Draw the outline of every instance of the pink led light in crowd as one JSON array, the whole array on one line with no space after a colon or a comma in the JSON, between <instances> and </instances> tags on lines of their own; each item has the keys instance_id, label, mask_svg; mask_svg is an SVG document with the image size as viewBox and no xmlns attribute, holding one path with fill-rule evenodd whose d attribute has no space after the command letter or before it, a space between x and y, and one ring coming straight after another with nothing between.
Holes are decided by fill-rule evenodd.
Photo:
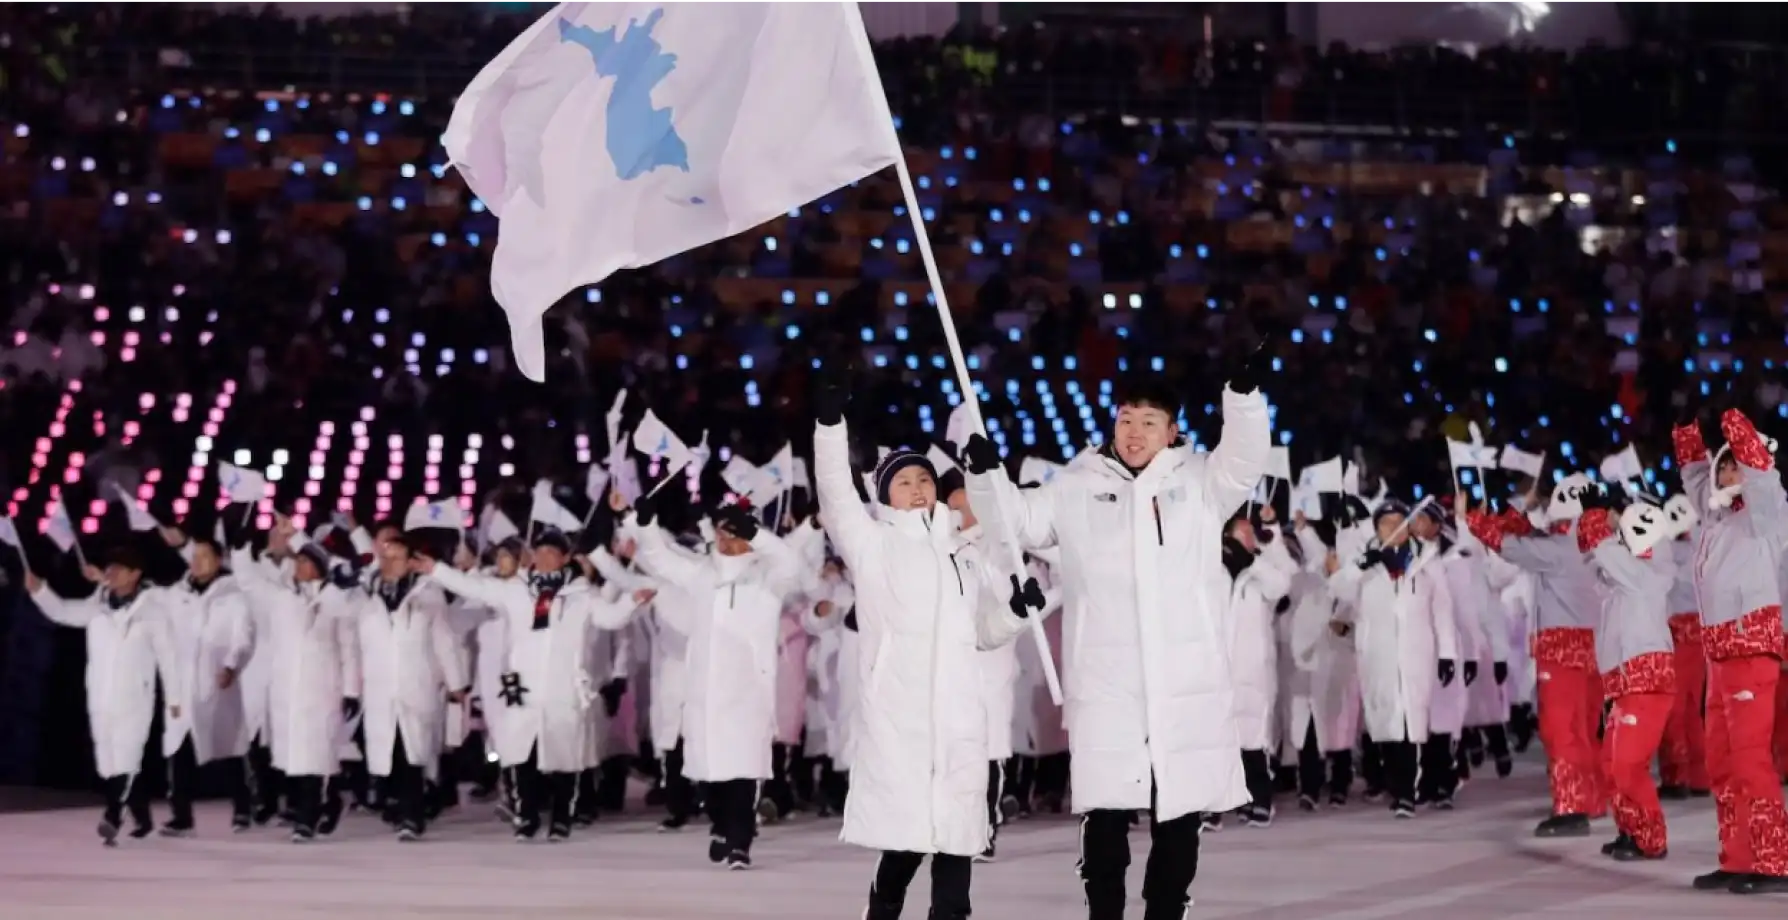
<instances>
[{"instance_id":1,"label":"pink led light in crowd","mask_svg":"<svg viewBox=\"0 0 1788 920\"><path fill-rule=\"evenodd\" d=\"M191 507L189 501L185 498L176 498L172 504L173 511L177 517L183 518L188 514Z\"/></svg>"}]
</instances>

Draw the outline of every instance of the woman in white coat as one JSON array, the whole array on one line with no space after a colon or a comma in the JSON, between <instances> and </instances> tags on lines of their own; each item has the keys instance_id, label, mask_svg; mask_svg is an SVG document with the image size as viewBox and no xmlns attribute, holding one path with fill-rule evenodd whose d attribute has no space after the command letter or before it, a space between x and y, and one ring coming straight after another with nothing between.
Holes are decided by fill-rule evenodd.
<instances>
[{"instance_id":1,"label":"woman in white coat","mask_svg":"<svg viewBox=\"0 0 1788 920\"><path fill-rule=\"evenodd\" d=\"M1034 581L1001 572L997 552L980 553L965 543L947 506L938 501L935 471L923 454L901 449L884 456L872 475L877 512L873 518L858 499L850 467L848 434L842 418L848 394L840 379L824 378L816 390L815 477L824 526L854 576L865 673L850 794L841 839L882 852L869 896L866 920L892 920L900 915L908 888L926 854L931 856L931 918L957 920L970 916L971 860L989 846L992 828L986 811L988 727L981 695L979 651L1012 642L1023 628L1027 602L1041 610L1041 591Z\"/></svg>"},{"instance_id":2,"label":"woman in white coat","mask_svg":"<svg viewBox=\"0 0 1788 920\"><path fill-rule=\"evenodd\" d=\"M1361 701L1353 632L1355 615L1331 590L1327 580L1339 567L1342 552L1353 559L1368 538L1358 526L1337 531L1329 524L1299 521L1295 534L1303 549L1305 569L1294 581L1293 594L1297 599L1291 614L1289 651L1298 674L1299 697L1294 697L1287 726L1293 743L1298 746L1300 808L1314 811L1326 788L1331 807L1347 804L1354 773L1353 752L1360 735Z\"/></svg>"},{"instance_id":3,"label":"woman in white coat","mask_svg":"<svg viewBox=\"0 0 1788 920\"><path fill-rule=\"evenodd\" d=\"M852 744L861 689L859 673L859 629L854 611L855 603L854 587L840 560L832 559L821 568L820 584L814 591L812 607L803 613L803 625L814 638L810 646L810 662L815 686L809 708L809 755L818 761L819 774L818 797L821 818L843 812L848 796Z\"/></svg>"},{"instance_id":4,"label":"woman in white coat","mask_svg":"<svg viewBox=\"0 0 1788 920\"><path fill-rule=\"evenodd\" d=\"M185 836L194 830L192 804L201 765L222 760L237 760L232 775L233 830L240 832L252 826L252 806L245 758L251 741L246 727L240 676L253 655L256 638L245 597L232 576L223 571L221 545L201 536L180 547L189 569L187 576L168 589L168 627L181 666L187 698L177 701L182 716L163 720L162 748L169 765L169 797L172 816L161 832L165 836Z\"/></svg>"},{"instance_id":5,"label":"woman in white coat","mask_svg":"<svg viewBox=\"0 0 1788 920\"><path fill-rule=\"evenodd\" d=\"M1377 508L1372 518L1377 537L1354 564L1342 564L1330 581L1333 591L1357 611L1356 634L1367 731L1382 753L1393 813L1400 818L1414 817L1419 747L1428 740L1430 711L1434 689L1457 680L1458 645L1452 603L1443 569L1435 564L1439 548L1412 540L1405 524L1408 508L1392 499Z\"/></svg>"},{"instance_id":6,"label":"woman in white coat","mask_svg":"<svg viewBox=\"0 0 1788 920\"><path fill-rule=\"evenodd\" d=\"M1478 682L1480 653L1490 646L1483 629L1483 606L1493 602L1484 566L1486 556L1465 543L1456 542L1441 527L1448 514L1437 501L1421 507L1410 523L1410 532L1422 546L1433 546L1437 554L1435 562L1446 579L1458 644L1459 679L1443 682L1438 679L1430 702L1429 740L1422 747L1418 799L1438 810L1451 810L1460 777L1455 745L1465 729L1470 687Z\"/></svg>"},{"instance_id":7,"label":"woman in white coat","mask_svg":"<svg viewBox=\"0 0 1788 920\"><path fill-rule=\"evenodd\" d=\"M411 569L411 547L399 536L379 543L379 566L365 586L350 597L363 661L362 716L368 772L385 781L384 797L394 805L386 813L396 821L399 841L418 840L426 830L425 780L434 774L445 746L447 703L464 701L471 688L443 591L435 584L423 582Z\"/></svg>"},{"instance_id":8,"label":"woman in white coat","mask_svg":"<svg viewBox=\"0 0 1788 920\"><path fill-rule=\"evenodd\" d=\"M562 531L543 525L533 535L532 566L518 577L507 579L452 570L423 555L413 559L412 567L450 592L488 604L506 623L506 660L496 701L486 704L505 706L497 739L500 762L511 771L520 797L514 823L516 840L531 840L539 834L545 813L549 842L565 841L571 834L577 776L588 760L588 734L595 726L590 710L599 697L589 678L590 629L621 629L646 598L611 595L581 576L571 562L570 541Z\"/></svg>"},{"instance_id":9,"label":"woman in white coat","mask_svg":"<svg viewBox=\"0 0 1788 920\"><path fill-rule=\"evenodd\" d=\"M348 592L359 587L353 570L332 560L318 543L305 542L297 548L289 577L268 561L256 559L245 546L232 550L231 568L250 605L265 608L269 621L268 646L273 650L270 719L274 765L286 776L286 794L293 818L293 841L302 843L331 832L339 816L339 797L331 796L325 810L325 783L338 772L347 722L359 713L359 699L353 693L360 683L359 644ZM270 550L283 551L304 538L282 519L269 538Z\"/></svg>"},{"instance_id":10,"label":"woman in white coat","mask_svg":"<svg viewBox=\"0 0 1788 920\"><path fill-rule=\"evenodd\" d=\"M1278 701L1279 668L1277 634L1278 606L1287 595L1295 566L1284 541L1268 529L1257 534L1249 518L1240 515L1226 526L1222 547L1223 562L1232 580L1228 621L1231 674L1234 685L1234 714L1251 803L1242 810L1245 823L1263 828L1272 822L1274 782L1269 758L1276 748L1274 734ZM1214 825L1215 815L1206 817L1207 827Z\"/></svg>"},{"instance_id":11,"label":"woman in white coat","mask_svg":"<svg viewBox=\"0 0 1788 920\"><path fill-rule=\"evenodd\" d=\"M687 678L683 723L686 774L693 780L706 783L706 806L713 821L708 858L731 869L749 869L759 782L771 777L771 747L776 726L775 687L778 636L784 599L801 585L797 557L749 511L737 504L718 511L715 553L699 563L670 550L665 532L652 524L657 510L649 496L642 496L622 525L637 542L642 563L650 570L685 587L696 603L684 610L663 609L668 627L682 632L688 641Z\"/></svg>"},{"instance_id":12,"label":"woman in white coat","mask_svg":"<svg viewBox=\"0 0 1788 920\"><path fill-rule=\"evenodd\" d=\"M155 683L159 672L169 703L168 718L181 717L180 701L186 699L185 674L168 629L169 599L166 591L141 584L143 565L138 554L123 548L114 554L103 572L88 565L83 573L101 588L93 594L79 599L63 599L27 570L26 587L34 604L52 623L84 630L87 655L85 674L87 705L96 769L104 781L106 801L98 832L107 846L115 845L127 805L134 825L131 836L140 839L153 832L146 785L138 781L155 714Z\"/></svg>"}]
</instances>

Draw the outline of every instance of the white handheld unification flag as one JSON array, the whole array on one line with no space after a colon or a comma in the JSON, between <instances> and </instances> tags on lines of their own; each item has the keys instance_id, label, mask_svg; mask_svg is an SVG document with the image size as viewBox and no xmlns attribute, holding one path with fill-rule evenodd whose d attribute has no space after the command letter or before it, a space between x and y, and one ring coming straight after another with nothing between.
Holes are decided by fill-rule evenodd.
<instances>
[{"instance_id":1,"label":"white handheld unification flag","mask_svg":"<svg viewBox=\"0 0 1788 920\"><path fill-rule=\"evenodd\" d=\"M1504 445L1499 456L1499 464L1502 469L1516 471L1537 479L1543 471L1545 455L1528 453L1513 445Z\"/></svg>"},{"instance_id":2,"label":"white handheld unification flag","mask_svg":"<svg viewBox=\"0 0 1788 920\"><path fill-rule=\"evenodd\" d=\"M976 398L973 393L965 395L963 401L952 410L946 424L945 438L959 454L964 448L969 438L976 433L970 413L968 400Z\"/></svg>"},{"instance_id":3,"label":"white handheld unification flag","mask_svg":"<svg viewBox=\"0 0 1788 920\"><path fill-rule=\"evenodd\" d=\"M533 523L553 527L568 533L582 530L583 522L554 498L552 482L543 479L538 481L533 489L531 519Z\"/></svg>"},{"instance_id":4,"label":"white handheld unification flag","mask_svg":"<svg viewBox=\"0 0 1788 920\"><path fill-rule=\"evenodd\" d=\"M604 501L606 490L611 478L609 473L602 465L593 463L586 469L585 495L592 503L600 503Z\"/></svg>"},{"instance_id":5,"label":"white handheld unification flag","mask_svg":"<svg viewBox=\"0 0 1788 920\"><path fill-rule=\"evenodd\" d=\"M521 532L507 515L494 505L486 506L481 525L484 546L493 546L509 538L521 536Z\"/></svg>"},{"instance_id":6,"label":"white handheld unification flag","mask_svg":"<svg viewBox=\"0 0 1788 920\"><path fill-rule=\"evenodd\" d=\"M10 546L22 552L22 541L13 518L5 517L0 517L0 542Z\"/></svg>"},{"instance_id":7,"label":"white handheld unification flag","mask_svg":"<svg viewBox=\"0 0 1788 920\"><path fill-rule=\"evenodd\" d=\"M846 3L735 3L723 4L563 3L552 9L488 63L460 95L442 139L450 161L503 225L491 271L493 294L509 318L518 369L536 382L545 379L543 315L549 306L575 287L598 282L618 269L643 266L747 230L894 163L901 156L858 10Z\"/></svg>"},{"instance_id":8,"label":"white handheld unification flag","mask_svg":"<svg viewBox=\"0 0 1788 920\"><path fill-rule=\"evenodd\" d=\"M1065 468L1061 465L1039 457L1030 456L1024 458L1020 463L1018 480L1020 484L1036 483L1042 485L1047 485Z\"/></svg>"},{"instance_id":9,"label":"white handheld unification flag","mask_svg":"<svg viewBox=\"0 0 1788 920\"><path fill-rule=\"evenodd\" d=\"M68 552L76 548L77 544L76 532L72 521L67 512L65 505L58 503L49 517L46 534L62 552Z\"/></svg>"},{"instance_id":10,"label":"white handheld unification flag","mask_svg":"<svg viewBox=\"0 0 1788 920\"><path fill-rule=\"evenodd\" d=\"M810 493L813 489L807 464L804 458L796 457L793 460L793 473L792 484L794 488L807 489Z\"/></svg>"},{"instance_id":11,"label":"white handheld unification flag","mask_svg":"<svg viewBox=\"0 0 1788 920\"><path fill-rule=\"evenodd\" d=\"M1343 457L1337 456L1305 469L1309 479L1308 486L1319 493L1340 493L1344 492Z\"/></svg>"},{"instance_id":12,"label":"white handheld unification flag","mask_svg":"<svg viewBox=\"0 0 1788 920\"><path fill-rule=\"evenodd\" d=\"M610 447L620 442L620 428L623 418L625 402L629 391L621 387L611 407L605 414L605 425Z\"/></svg>"},{"instance_id":13,"label":"white handheld unification flag","mask_svg":"<svg viewBox=\"0 0 1788 920\"><path fill-rule=\"evenodd\" d=\"M1292 481L1289 447L1280 446L1270 448L1269 460L1266 472L1266 476L1288 482Z\"/></svg>"},{"instance_id":14,"label":"white handheld unification flag","mask_svg":"<svg viewBox=\"0 0 1788 920\"><path fill-rule=\"evenodd\" d=\"M957 465L947 452L934 443L926 451L926 457L933 467L939 477L957 469Z\"/></svg>"},{"instance_id":15,"label":"white handheld unification flag","mask_svg":"<svg viewBox=\"0 0 1788 920\"><path fill-rule=\"evenodd\" d=\"M232 503L255 503L269 495L269 483L264 474L227 463L223 463L219 465L218 478L221 493Z\"/></svg>"},{"instance_id":16,"label":"white handheld unification flag","mask_svg":"<svg viewBox=\"0 0 1788 920\"><path fill-rule=\"evenodd\" d=\"M1497 469L1499 453L1496 447L1477 442L1462 442L1448 438L1447 442L1450 463L1455 470L1468 468L1487 469Z\"/></svg>"},{"instance_id":17,"label":"white handheld unification flag","mask_svg":"<svg viewBox=\"0 0 1788 920\"><path fill-rule=\"evenodd\" d=\"M759 488L760 469L735 453L723 468L721 474L722 479L733 492L742 495L748 495Z\"/></svg>"},{"instance_id":18,"label":"white handheld unification flag","mask_svg":"<svg viewBox=\"0 0 1788 920\"><path fill-rule=\"evenodd\" d=\"M757 487L747 493L755 506L761 508L775 500L783 493L794 488L794 458L791 444L786 444L769 462L757 469Z\"/></svg>"},{"instance_id":19,"label":"white handheld unification flag","mask_svg":"<svg viewBox=\"0 0 1788 920\"><path fill-rule=\"evenodd\" d=\"M448 499L429 503L418 503L411 506L405 514L404 530L409 531L423 529L451 529L457 531L463 530L464 515L455 499Z\"/></svg>"},{"instance_id":20,"label":"white handheld unification flag","mask_svg":"<svg viewBox=\"0 0 1788 920\"><path fill-rule=\"evenodd\" d=\"M1622 451L1604 458L1598 468L1603 478L1611 482L1621 482L1637 479L1643 480L1644 474L1644 467L1637 453L1635 445L1629 444Z\"/></svg>"},{"instance_id":21,"label":"white handheld unification flag","mask_svg":"<svg viewBox=\"0 0 1788 920\"><path fill-rule=\"evenodd\" d=\"M136 532L154 531L161 526L154 516L140 506L135 498L120 484L113 482L110 486L127 513L130 529Z\"/></svg>"},{"instance_id":22,"label":"white handheld unification flag","mask_svg":"<svg viewBox=\"0 0 1788 920\"><path fill-rule=\"evenodd\" d=\"M637 450L660 461L662 465L660 476L667 478L678 472L693 459L693 454L671 429L664 425L651 410L647 411L632 435L633 444Z\"/></svg>"}]
</instances>

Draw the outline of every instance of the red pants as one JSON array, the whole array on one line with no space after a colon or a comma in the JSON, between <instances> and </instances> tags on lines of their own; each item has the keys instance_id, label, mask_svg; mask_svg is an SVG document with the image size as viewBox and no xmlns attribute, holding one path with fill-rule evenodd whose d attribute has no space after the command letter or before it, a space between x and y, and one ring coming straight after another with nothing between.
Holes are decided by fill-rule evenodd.
<instances>
[{"instance_id":1,"label":"red pants","mask_svg":"<svg viewBox=\"0 0 1788 920\"><path fill-rule=\"evenodd\" d=\"M1537 667L1536 689L1540 738L1548 758L1554 814L1603 815L1606 811L1606 799L1596 736L1596 729L1602 708L1600 676L1593 670L1541 663Z\"/></svg>"},{"instance_id":2,"label":"red pants","mask_svg":"<svg viewBox=\"0 0 1788 920\"><path fill-rule=\"evenodd\" d=\"M1659 775L1663 785L1705 790L1710 788L1705 751L1706 733L1703 704L1705 698L1707 668L1704 648L1700 642L1678 642L1673 656L1677 683L1675 702L1666 725L1659 760Z\"/></svg>"},{"instance_id":3,"label":"red pants","mask_svg":"<svg viewBox=\"0 0 1788 920\"><path fill-rule=\"evenodd\" d=\"M1780 664L1774 655L1757 655L1710 662L1707 703L1707 746L1708 766L1716 801L1720 843L1720 868L1726 871L1788 876L1788 823L1779 782L1773 766L1771 749L1775 712L1775 692L1781 677Z\"/></svg>"},{"instance_id":4,"label":"red pants","mask_svg":"<svg viewBox=\"0 0 1788 920\"><path fill-rule=\"evenodd\" d=\"M1775 719L1773 737L1774 764L1778 776L1788 780L1788 680L1778 680L1775 697Z\"/></svg>"},{"instance_id":5,"label":"red pants","mask_svg":"<svg viewBox=\"0 0 1788 920\"><path fill-rule=\"evenodd\" d=\"M1613 794L1613 812L1618 831L1632 838L1643 853L1654 856L1662 855L1667 847L1665 817L1650 772L1650 765L1659 747L1675 697L1669 693L1637 693L1622 696L1615 700L1606 726L1604 742Z\"/></svg>"}]
</instances>

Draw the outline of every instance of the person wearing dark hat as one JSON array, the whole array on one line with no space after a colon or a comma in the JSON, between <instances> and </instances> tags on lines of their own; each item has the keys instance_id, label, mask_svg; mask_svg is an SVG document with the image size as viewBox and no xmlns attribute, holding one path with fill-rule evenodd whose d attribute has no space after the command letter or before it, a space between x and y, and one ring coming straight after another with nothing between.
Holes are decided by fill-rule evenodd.
<instances>
[{"instance_id":1,"label":"person wearing dark hat","mask_svg":"<svg viewBox=\"0 0 1788 920\"><path fill-rule=\"evenodd\" d=\"M1414 818L1420 746L1429 739L1434 688L1449 686L1457 680L1458 638L1449 584L1439 560L1439 548L1412 539L1407 524L1410 508L1397 499L1388 499L1373 511L1374 537L1355 560L1343 562L1330 579L1331 589L1356 612L1354 626L1367 731L1383 759L1391 808L1396 818Z\"/></svg>"},{"instance_id":2,"label":"person wearing dark hat","mask_svg":"<svg viewBox=\"0 0 1788 920\"><path fill-rule=\"evenodd\" d=\"M849 395L844 381L827 374L816 387L815 474L822 524L852 575L863 656L875 662L862 687L841 840L881 852L868 897L868 920L892 920L901 914L909 887L926 857L930 857L931 915L935 920L960 920L969 916L972 861L991 847L987 721L982 699L980 651L1008 644L1025 628L1026 617L1045 606L1037 583L1001 569L1009 554L983 553L963 536L948 506L939 500L936 471L924 455L908 450L895 450L883 457L871 476L876 513L865 509L854 486L843 414Z\"/></svg>"},{"instance_id":3,"label":"person wearing dark hat","mask_svg":"<svg viewBox=\"0 0 1788 920\"><path fill-rule=\"evenodd\" d=\"M155 687L158 674L169 702L166 717L176 720L182 716L181 701L187 699L186 676L168 625L170 599L164 590L142 584L142 556L128 545L112 552L103 571L88 565L82 573L99 588L91 596L75 599L62 598L32 572L25 572L26 588L37 607L51 622L85 631L87 657L85 675L89 721L96 768L104 783L106 800L98 833L107 846L115 845L127 807L133 823L131 837L141 839L153 832L147 785L139 780L155 714Z\"/></svg>"},{"instance_id":4,"label":"person wearing dark hat","mask_svg":"<svg viewBox=\"0 0 1788 920\"><path fill-rule=\"evenodd\" d=\"M1120 390L1113 432L1104 445L1084 452L1038 489L1018 490L1000 468L999 451L981 434L971 436L963 451L971 502L989 533L1012 533L1026 552L1060 544L1063 597L1064 716L1071 748L1071 800L1082 818L1080 871L1091 920L1114 920L1124 915L1132 817L1148 809L1152 847L1142 886L1147 920L1177 920L1184 914L1197 865L1201 813L1232 810L1251 801L1241 760L1224 619L1231 585L1222 563L1223 526L1252 493L1271 461L1271 427L1266 399L1259 391L1262 357L1258 346L1237 360L1221 397L1221 439L1210 453L1194 453L1179 430L1180 397L1158 375L1134 377Z\"/></svg>"},{"instance_id":5,"label":"person wearing dark hat","mask_svg":"<svg viewBox=\"0 0 1788 920\"><path fill-rule=\"evenodd\" d=\"M748 510L735 504L715 512L715 552L697 561L671 548L668 534L655 524L656 505L649 494L638 499L622 521L623 532L636 541L642 566L660 578L682 585L694 602L689 608L659 607L666 625L684 634L688 643L686 695L683 714L684 768L689 779L707 784L706 803L712 824L709 859L733 869L750 868L759 782L772 777L771 755L775 725L776 648L784 599L803 584L797 557Z\"/></svg>"},{"instance_id":6,"label":"person wearing dark hat","mask_svg":"<svg viewBox=\"0 0 1788 920\"><path fill-rule=\"evenodd\" d=\"M496 737L501 763L512 771L520 795L514 825L517 840L530 840L539 835L545 815L549 841L566 841L572 832L577 776L588 760L589 733L596 722L589 710L596 699L587 666L590 629L620 629L650 594L612 596L583 576L572 562L572 542L562 530L544 525L535 531L531 546L532 565L511 579L457 571L423 554L413 557L412 567L448 591L488 604L505 621L508 669L501 675L497 701L487 704L506 707L501 717L504 728Z\"/></svg>"},{"instance_id":7,"label":"person wearing dark hat","mask_svg":"<svg viewBox=\"0 0 1788 920\"><path fill-rule=\"evenodd\" d=\"M504 820L512 823L519 812L519 794L512 765L502 765L500 751L527 746L520 739L502 740L509 737L513 724L507 717L510 708L503 703L502 675L507 672L508 652L508 627L505 615L482 601L462 595L456 595L456 601L478 621L473 628L473 673L478 711L482 717L483 761L498 764L494 781L480 780L471 793L476 801L502 794L497 810ZM482 567L474 569L470 562L456 568L504 582L519 579L526 554L525 545L519 536L509 536L491 546L484 554Z\"/></svg>"},{"instance_id":8,"label":"person wearing dark hat","mask_svg":"<svg viewBox=\"0 0 1788 920\"><path fill-rule=\"evenodd\" d=\"M1444 498L1423 504L1409 521L1410 534L1421 546L1434 548L1438 555L1435 562L1447 581L1459 647L1459 679L1435 687L1431 698L1429 737L1422 749L1418 799L1436 810L1451 810L1461 777L1455 748L1465 728L1470 691L1480 677L1480 658L1489 646L1485 608L1495 603L1479 550L1456 540L1446 531L1452 498Z\"/></svg>"},{"instance_id":9,"label":"person wearing dark hat","mask_svg":"<svg viewBox=\"0 0 1788 920\"><path fill-rule=\"evenodd\" d=\"M340 794L325 789L340 769L340 752L349 722L359 715L360 651L349 594L360 586L354 569L296 530L288 519L280 517L268 539L269 556L290 556L292 563L289 575L268 559L257 559L245 544L232 549L231 569L251 606L264 609L270 625L267 644L273 652L270 703L274 766L286 776L285 790L292 817L292 841L301 844L331 833L340 815Z\"/></svg>"},{"instance_id":10,"label":"person wearing dark hat","mask_svg":"<svg viewBox=\"0 0 1788 920\"><path fill-rule=\"evenodd\" d=\"M1275 746L1273 737L1278 700L1279 668L1277 634L1277 612L1280 601L1286 598L1297 566L1287 550L1287 541L1263 520L1258 528L1248 515L1238 515L1226 526L1222 544L1223 564L1233 583L1229 594L1230 664L1234 689L1234 711L1250 802L1240 813L1245 824L1256 827L1269 827L1275 814L1273 799L1275 790L1270 761Z\"/></svg>"},{"instance_id":11,"label":"person wearing dark hat","mask_svg":"<svg viewBox=\"0 0 1788 920\"><path fill-rule=\"evenodd\" d=\"M1512 651L1510 619L1504 593L1520 572L1493 554L1471 533L1469 525L1470 510L1467 495L1461 490L1455 498L1448 536L1457 540L1456 550L1471 564L1473 571L1470 583L1483 592L1479 603L1481 641L1477 656L1477 680L1468 687L1464 729L1457 761L1459 778L1466 779L1473 765L1480 764L1487 753L1499 778L1512 775L1513 762L1506 725L1510 717L1509 679Z\"/></svg>"},{"instance_id":12,"label":"person wearing dark hat","mask_svg":"<svg viewBox=\"0 0 1788 920\"><path fill-rule=\"evenodd\" d=\"M1340 568L1340 553L1349 549L1348 541L1367 539L1358 528L1338 529L1332 521L1309 521L1300 514L1294 522L1294 537L1301 546L1305 566L1293 581L1288 650L1297 673L1292 680L1293 696L1289 710L1288 741L1297 747L1299 804L1307 812L1316 810L1326 787L1330 807L1347 805L1354 774L1354 746L1360 735L1361 697L1353 629L1354 611L1341 603L1329 586L1329 578Z\"/></svg>"},{"instance_id":13,"label":"person wearing dark hat","mask_svg":"<svg viewBox=\"0 0 1788 920\"><path fill-rule=\"evenodd\" d=\"M400 841L415 841L426 831L425 777L435 771L443 749L447 702L462 702L471 690L441 589L412 571L411 542L392 525L374 529L377 564L362 588L352 593L349 601L356 624L363 663L360 693L368 773L384 781L383 797Z\"/></svg>"},{"instance_id":14,"label":"person wearing dark hat","mask_svg":"<svg viewBox=\"0 0 1788 920\"><path fill-rule=\"evenodd\" d=\"M188 566L188 574L168 589L170 633L186 677L183 683L190 696L180 702L182 717L163 720L163 752L170 766L169 798L173 817L162 829L163 836L186 836L194 831L192 804L201 765L222 760L237 761L227 773L232 777L233 829L239 833L252 827L253 809L245 763L250 741L246 723L241 678L255 652L255 635L245 596L222 566L221 545L203 536L187 540L179 549Z\"/></svg>"}]
</instances>

